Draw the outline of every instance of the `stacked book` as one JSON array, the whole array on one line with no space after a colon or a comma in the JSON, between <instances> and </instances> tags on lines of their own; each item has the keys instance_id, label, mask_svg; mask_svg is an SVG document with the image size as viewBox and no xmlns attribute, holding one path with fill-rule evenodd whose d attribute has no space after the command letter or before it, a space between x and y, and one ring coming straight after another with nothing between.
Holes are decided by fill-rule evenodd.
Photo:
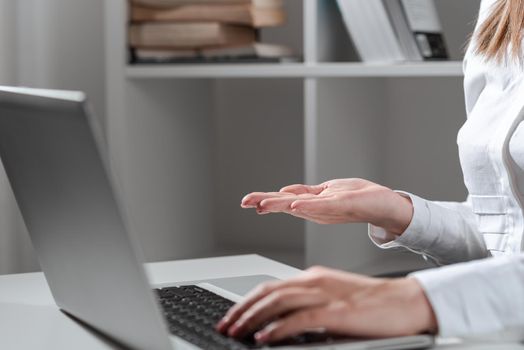
<instances>
[{"instance_id":1,"label":"stacked book","mask_svg":"<svg viewBox=\"0 0 524 350\"><path fill-rule=\"evenodd\" d=\"M433 0L338 0L338 4L348 31L363 62L388 62L411 61L438 60L449 59L440 21L435 4Z\"/></svg>"},{"instance_id":2,"label":"stacked book","mask_svg":"<svg viewBox=\"0 0 524 350\"><path fill-rule=\"evenodd\" d=\"M281 26L285 22L286 14L281 0L131 0L130 11L129 43L133 63L146 63L211 62L280 61L291 57L292 53L289 48L279 45L259 42L259 28Z\"/></svg>"}]
</instances>

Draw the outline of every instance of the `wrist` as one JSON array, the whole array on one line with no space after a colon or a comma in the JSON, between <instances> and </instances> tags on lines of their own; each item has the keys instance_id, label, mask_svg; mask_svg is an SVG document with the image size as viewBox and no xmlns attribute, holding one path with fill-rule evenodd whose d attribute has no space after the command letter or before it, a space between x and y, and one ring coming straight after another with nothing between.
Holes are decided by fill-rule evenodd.
<instances>
[{"instance_id":1,"label":"wrist","mask_svg":"<svg viewBox=\"0 0 524 350\"><path fill-rule=\"evenodd\" d=\"M413 319L415 322L414 327L420 327L416 330L420 333L430 333L434 334L438 333L438 323L432 306L422 286L417 279L409 277L403 280L408 295L411 302L413 313Z\"/></svg>"},{"instance_id":2,"label":"wrist","mask_svg":"<svg viewBox=\"0 0 524 350\"><path fill-rule=\"evenodd\" d=\"M414 213L414 207L411 198L408 196L392 191L392 193L394 196L393 204L389 211L390 219L382 225L379 226L396 236L401 236L406 230L409 226L412 220Z\"/></svg>"}]
</instances>

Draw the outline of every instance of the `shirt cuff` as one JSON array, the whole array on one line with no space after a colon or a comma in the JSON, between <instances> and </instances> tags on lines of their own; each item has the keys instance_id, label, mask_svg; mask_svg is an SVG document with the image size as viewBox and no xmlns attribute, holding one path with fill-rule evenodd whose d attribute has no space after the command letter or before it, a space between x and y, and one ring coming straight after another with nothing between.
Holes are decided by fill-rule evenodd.
<instances>
[{"instance_id":1,"label":"shirt cuff","mask_svg":"<svg viewBox=\"0 0 524 350\"><path fill-rule=\"evenodd\" d=\"M524 259L512 257L501 257L466 263L412 273L410 277L415 278L421 285L432 307L437 320L440 337L474 337L485 336L524 339L523 318L520 313L524 303L518 296L523 292L523 285L520 279L523 268Z\"/></svg>"},{"instance_id":2,"label":"shirt cuff","mask_svg":"<svg viewBox=\"0 0 524 350\"><path fill-rule=\"evenodd\" d=\"M430 255L427 251L432 245L436 239L435 234L431 228L431 209L428 201L410 193L399 191L395 191L401 195L410 198L412 202L414 210L413 217L407 229L399 237L379 227L373 225L369 225L369 235L372 241L379 247L383 249L388 249L400 247L406 248L416 253Z\"/></svg>"}]
</instances>

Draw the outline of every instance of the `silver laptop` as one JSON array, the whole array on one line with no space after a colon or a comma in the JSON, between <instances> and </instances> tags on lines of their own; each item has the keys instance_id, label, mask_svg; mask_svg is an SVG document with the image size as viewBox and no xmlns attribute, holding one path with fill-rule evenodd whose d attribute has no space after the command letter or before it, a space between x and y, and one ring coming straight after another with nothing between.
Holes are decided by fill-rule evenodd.
<instances>
[{"instance_id":1,"label":"silver laptop","mask_svg":"<svg viewBox=\"0 0 524 350\"><path fill-rule=\"evenodd\" d=\"M229 306L251 288L270 276L258 276L191 282L192 286L163 287L155 290L148 283L135 239L130 236L112 184L101 135L96 120L90 112L83 93L77 92L0 87L0 155L41 265L57 305L67 313L126 347L134 349L239 349L252 347L249 339L243 344L213 332L213 325ZM305 337L293 339L298 345L285 345L290 348L321 348L326 345L331 349L401 349L424 348L432 345L432 336L419 336L367 341L324 339L315 344L307 344ZM205 313L201 318L199 312Z\"/></svg>"}]
</instances>

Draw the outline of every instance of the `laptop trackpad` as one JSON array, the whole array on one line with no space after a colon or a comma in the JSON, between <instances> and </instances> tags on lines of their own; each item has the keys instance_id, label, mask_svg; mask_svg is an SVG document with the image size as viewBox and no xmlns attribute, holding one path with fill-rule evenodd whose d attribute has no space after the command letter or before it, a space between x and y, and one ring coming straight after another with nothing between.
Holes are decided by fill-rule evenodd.
<instances>
[{"instance_id":1,"label":"laptop trackpad","mask_svg":"<svg viewBox=\"0 0 524 350\"><path fill-rule=\"evenodd\" d=\"M277 278L267 275L251 275L249 276L245 276L226 278L213 279L202 281L208 284L212 285L230 292L239 296L245 296L248 292L261 283L268 281L274 280Z\"/></svg>"}]
</instances>

